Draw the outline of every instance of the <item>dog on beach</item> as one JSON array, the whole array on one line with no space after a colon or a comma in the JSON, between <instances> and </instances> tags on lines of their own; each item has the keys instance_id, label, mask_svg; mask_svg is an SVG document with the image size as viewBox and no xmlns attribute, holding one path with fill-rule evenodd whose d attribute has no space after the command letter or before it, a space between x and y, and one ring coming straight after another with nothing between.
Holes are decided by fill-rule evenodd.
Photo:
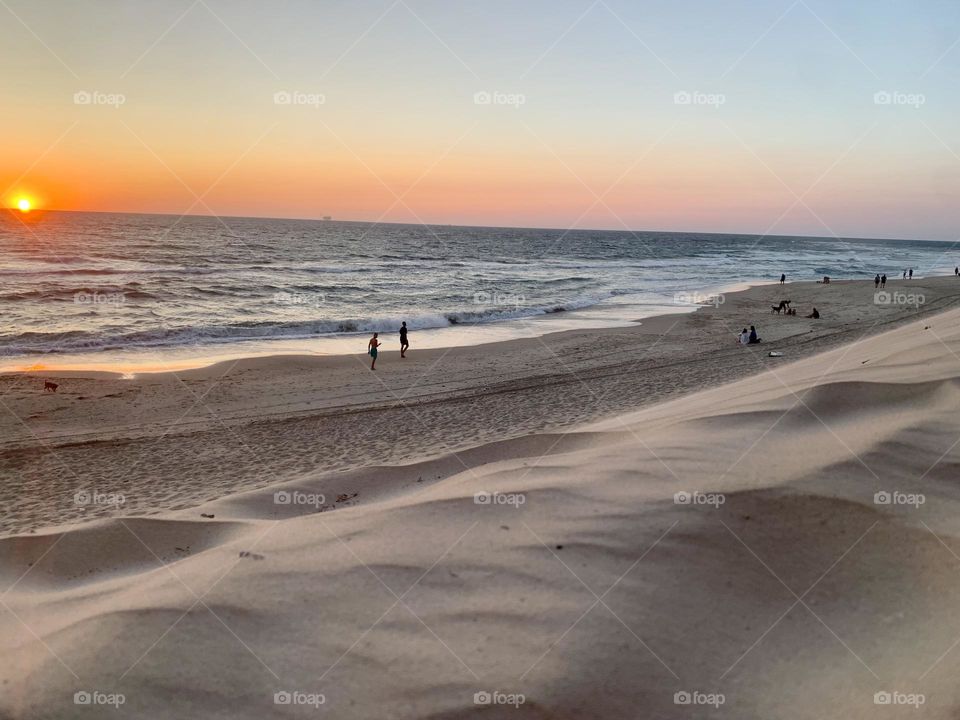
<instances>
[{"instance_id":1,"label":"dog on beach","mask_svg":"<svg viewBox=\"0 0 960 720\"><path fill-rule=\"evenodd\" d=\"M44 381L44 392L55 392L59 386L58 384L50 381Z\"/></svg>"},{"instance_id":2,"label":"dog on beach","mask_svg":"<svg viewBox=\"0 0 960 720\"><path fill-rule=\"evenodd\" d=\"M779 315L783 311L789 311L790 307L791 300L781 300L779 305L771 305L771 312Z\"/></svg>"}]
</instances>

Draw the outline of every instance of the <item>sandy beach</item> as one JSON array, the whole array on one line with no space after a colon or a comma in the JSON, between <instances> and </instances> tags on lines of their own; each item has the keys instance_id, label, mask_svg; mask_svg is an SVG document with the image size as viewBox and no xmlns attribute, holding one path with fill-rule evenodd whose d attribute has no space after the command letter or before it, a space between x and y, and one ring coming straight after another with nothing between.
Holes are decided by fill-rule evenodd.
<instances>
[{"instance_id":1,"label":"sandy beach","mask_svg":"<svg viewBox=\"0 0 960 720\"><path fill-rule=\"evenodd\" d=\"M42 394L41 374L4 376L4 537L0 542L0 575L5 583L1 717L87 717L92 708L74 702L76 692L114 698L119 717L300 717L320 712L336 718L585 717L873 718L884 712L955 718L960 697L954 685L960 630L953 608L960 597L960 491L955 487L960 280L950 277L895 283L887 289L924 296L920 305L875 304L872 284L861 282L756 287L689 315L645 321L633 329L552 335L536 340L422 353L384 353L374 375L363 357L252 360L130 380L66 373L56 394ZM822 320L770 315L769 305L788 297L801 312L815 304ZM756 324L764 343L738 348L733 337L744 324Z\"/></svg>"},{"instance_id":2,"label":"sandy beach","mask_svg":"<svg viewBox=\"0 0 960 720\"><path fill-rule=\"evenodd\" d=\"M0 465L12 480L0 486L0 533L20 533L115 512L112 505L76 505L73 495L82 490L125 495L124 512L148 515L189 507L240 491L378 465L409 463L491 442L538 433L561 431L758 373L956 306L960 301L960 280L947 277L890 283L888 291L923 297L922 304L874 305L874 287L870 282L798 283L756 286L689 314L645 319L632 328L554 333L539 338L418 352L414 332L409 357L401 361L395 338L387 338L376 372L370 372L367 355L337 357L285 356L229 361L198 370L145 374L129 380L108 374L36 372L0 375ZM735 334L756 324L764 343L746 348L736 345ZM769 306L790 298L799 315L773 315ZM57 393L41 392L45 378L60 383ZM802 318L815 306L823 313L820 320ZM364 350L367 337L359 336L357 350ZM783 352L783 357L768 358L769 351Z\"/></svg>"}]
</instances>

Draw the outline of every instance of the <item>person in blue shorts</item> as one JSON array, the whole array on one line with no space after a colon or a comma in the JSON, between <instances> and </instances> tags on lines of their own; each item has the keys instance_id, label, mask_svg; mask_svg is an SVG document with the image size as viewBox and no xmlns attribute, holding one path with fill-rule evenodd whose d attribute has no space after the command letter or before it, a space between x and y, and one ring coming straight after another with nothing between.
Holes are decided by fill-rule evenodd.
<instances>
[{"instance_id":1,"label":"person in blue shorts","mask_svg":"<svg viewBox=\"0 0 960 720\"><path fill-rule=\"evenodd\" d=\"M378 348L380 344L378 337L378 333L374 333L368 344L368 354L372 357L371 370L375 370L375 365L378 354Z\"/></svg>"}]
</instances>

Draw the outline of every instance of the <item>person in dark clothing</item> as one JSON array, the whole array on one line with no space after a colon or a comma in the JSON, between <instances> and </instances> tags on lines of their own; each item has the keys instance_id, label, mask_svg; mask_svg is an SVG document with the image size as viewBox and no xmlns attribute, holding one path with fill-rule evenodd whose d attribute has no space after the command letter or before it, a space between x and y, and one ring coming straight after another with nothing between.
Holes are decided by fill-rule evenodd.
<instances>
[{"instance_id":1,"label":"person in dark clothing","mask_svg":"<svg viewBox=\"0 0 960 720\"><path fill-rule=\"evenodd\" d=\"M404 321L399 331L400 339L401 358L405 358L405 352L409 347L406 322Z\"/></svg>"},{"instance_id":2,"label":"person in dark clothing","mask_svg":"<svg viewBox=\"0 0 960 720\"><path fill-rule=\"evenodd\" d=\"M782 273L780 279L780 283L782 286L785 282L786 277L784 273Z\"/></svg>"},{"instance_id":3,"label":"person in dark clothing","mask_svg":"<svg viewBox=\"0 0 960 720\"><path fill-rule=\"evenodd\" d=\"M820 318L820 314L816 308L814 307L811 314L807 316L804 316L807 318L818 319Z\"/></svg>"},{"instance_id":4,"label":"person in dark clothing","mask_svg":"<svg viewBox=\"0 0 960 720\"><path fill-rule=\"evenodd\" d=\"M887 275L886 277L885 272L881 277L880 282L880 286L881 288L885 288L885 284L887 280Z\"/></svg>"},{"instance_id":5,"label":"person in dark clothing","mask_svg":"<svg viewBox=\"0 0 960 720\"><path fill-rule=\"evenodd\" d=\"M755 327L751 325L750 328L749 340L749 344L756 344L761 342L761 341L757 334Z\"/></svg>"},{"instance_id":6,"label":"person in dark clothing","mask_svg":"<svg viewBox=\"0 0 960 720\"><path fill-rule=\"evenodd\" d=\"M879 274L876 274L875 279L875 289L879 287L881 279Z\"/></svg>"}]
</instances>

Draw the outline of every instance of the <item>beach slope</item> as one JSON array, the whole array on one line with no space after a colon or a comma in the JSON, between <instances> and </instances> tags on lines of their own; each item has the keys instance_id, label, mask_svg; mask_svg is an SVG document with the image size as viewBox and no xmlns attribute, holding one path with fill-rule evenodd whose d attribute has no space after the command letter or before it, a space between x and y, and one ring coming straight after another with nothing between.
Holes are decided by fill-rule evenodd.
<instances>
[{"instance_id":1,"label":"beach slope","mask_svg":"<svg viewBox=\"0 0 960 720\"><path fill-rule=\"evenodd\" d=\"M674 718L868 718L913 707L881 708L876 704L920 705L924 717L953 718L960 712L960 693L954 680L960 661L960 488L956 485L960 428L960 310L952 310L797 362L769 365L757 376L571 430L509 439L420 462L312 476L154 517L115 517L0 540L3 605L0 716L10 718L106 716L83 702L123 702L117 717L247 718L326 716L340 718Z\"/></svg>"}]
</instances>

